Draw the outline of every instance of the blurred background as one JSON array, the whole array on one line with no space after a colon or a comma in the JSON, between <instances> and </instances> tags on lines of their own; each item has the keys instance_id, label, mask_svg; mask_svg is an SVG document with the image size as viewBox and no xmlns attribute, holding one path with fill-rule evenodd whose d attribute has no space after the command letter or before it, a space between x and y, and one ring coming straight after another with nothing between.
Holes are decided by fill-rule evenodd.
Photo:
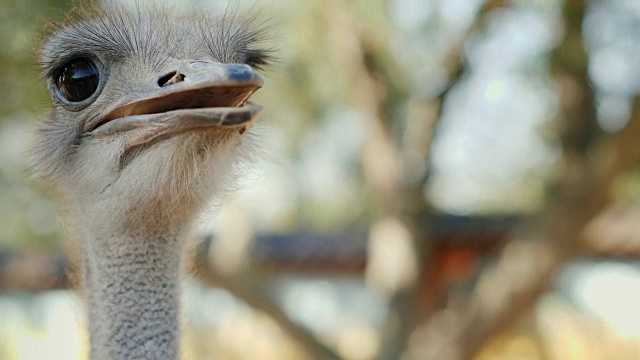
<instances>
[{"instance_id":1,"label":"blurred background","mask_svg":"<svg viewBox=\"0 0 640 360\"><path fill-rule=\"evenodd\" d=\"M640 355L640 186L640 3L636 0L319 0L309 1L249 0L233 2L240 9L259 8L273 23L278 62L265 73L266 85L254 98L267 109L256 129L261 142L252 171L218 213L202 219L192 273L186 284L184 359L637 359ZM44 116L50 100L36 68L37 36L46 19L60 19L71 5L68 1L0 0L0 360L86 359L87 339L82 301L67 285L64 229L50 196L30 180L23 155L35 123ZM180 8L225 11L226 1L189 0L163 3Z\"/></svg>"}]
</instances>

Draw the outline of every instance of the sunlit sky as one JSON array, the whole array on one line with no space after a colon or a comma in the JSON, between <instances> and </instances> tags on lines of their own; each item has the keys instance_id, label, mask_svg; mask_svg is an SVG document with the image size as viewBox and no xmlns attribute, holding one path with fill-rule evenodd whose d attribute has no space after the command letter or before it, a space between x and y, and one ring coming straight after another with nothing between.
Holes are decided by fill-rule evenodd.
<instances>
[{"instance_id":1,"label":"sunlit sky","mask_svg":"<svg viewBox=\"0 0 640 360\"><path fill-rule=\"evenodd\" d=\"M451 92L445 105L445 111L433 151L434 176L428 192L438 206L453 212L496 211L518 211L537 206L542 199L542 183L553 159L553 148L541 136L544 126L550 122L556 110L556 93L548 72L545 55L559 40L559 27L557 15L533 8L516 8L502 10L491 16L485 31L475 36L465 48L464 55L468 70L466 76Z\"/></svg>"},{"instance_id":2,"label":"sunlit sky","mask_svg":"<svg viewBox=\"0 0 640 360\"><path fill-rule=\"evenodd\" d=\"M456 213L527 211L536 209L544 199L544 182L553 175L554 163L559 153L553 138L548 136L557 118L557 87L549 75L548 53L558 44L564 31L559 20L559 7L552 0L545 4L533 1L531 7L497 11L490 16L486 29L474 37L467 45L464 54L468 70L464 79L456 86L447 100L445 112L433 151L434 175L428 189L428 195L439 208ZM591 1L584 26L585 36L591 57L589 72L596 87L599 122L604 131L617 131L626 124L630 112L631 96L638 92L640 84L640 53L637 35L640 30L640 3L633 0Z\"/></svg>"}]
</instances>

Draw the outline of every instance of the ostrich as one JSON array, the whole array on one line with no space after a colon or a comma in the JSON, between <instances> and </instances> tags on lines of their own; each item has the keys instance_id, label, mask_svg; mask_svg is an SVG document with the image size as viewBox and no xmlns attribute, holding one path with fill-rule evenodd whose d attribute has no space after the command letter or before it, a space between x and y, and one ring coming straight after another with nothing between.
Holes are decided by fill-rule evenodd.
<instances>
[{"instance_id":1,"label":"ostrich","mask_svg":"<svg viewBox=\"0 0 640 360\"><path fill-rule=\"evenodd\" d=\"M53 108L37 131L31 153L31 165L34 175L50 183L62 201L66 224L80 254L80 279L88 310L91 359L176 359L179 355L179 295L186 241L199 214L224 191L248 142L250 126L262 108L249 102L249 97L264 84L257 72L269 63L270 51L264 45L266 25L256 17L226 13L222 16L202 15L176 15L158 9L132 10L111 6L107 9L85 9L75 12L60 24L53 24L40 52L42 72L50 92Z\"/></svg>"}]
</instances>

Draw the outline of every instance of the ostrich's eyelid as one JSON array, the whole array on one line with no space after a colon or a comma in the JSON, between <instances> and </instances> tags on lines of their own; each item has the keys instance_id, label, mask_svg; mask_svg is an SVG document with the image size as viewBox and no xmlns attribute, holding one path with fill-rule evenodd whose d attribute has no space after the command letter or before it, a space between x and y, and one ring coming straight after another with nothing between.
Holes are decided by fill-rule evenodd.
<instances>
[{"instance_id":1,"label":"ostrich's eyelid","mask_svg":"<svg viewBox=\"0 0 640 360\"><path fill-rule=\"evenodd\" d=\"M62 46L54 54L42 59L39 64L40 66L42 77L46 79L54 77L61 68L63 66L72 59L83 57L94 59L96 57L95 52L88 50L83 50L81 51L77 48Z\"/></svg>"}]
</instances>

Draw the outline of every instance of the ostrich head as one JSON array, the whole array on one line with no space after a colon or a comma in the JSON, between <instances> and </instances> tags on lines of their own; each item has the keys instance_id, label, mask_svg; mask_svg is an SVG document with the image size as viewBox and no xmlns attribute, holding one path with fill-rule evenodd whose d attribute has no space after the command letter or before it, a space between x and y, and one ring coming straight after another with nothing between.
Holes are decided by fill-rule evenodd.
<instances>
[{"instance_id":1,"label":"ostrich head","mask_svg":"<svg viewBox=\"0 0 640 360\"><path fill-rule=\"evenodd\" d=\"M261 46L264 28L254 18L227 14L220 17L205 15L173 17L159 10L131 12L113 6L107 10L84 10L62 24L56 25L41 51L41 64L54 107L39 130L33 153L33 169L37 175L50 181L73 207L94 219L107 217L112 221L134 223L138 226L150 223L150 216L164 224L181 223L192 216L227 180L251 124L261 108L248 102L249 97L263 84L257 72L269 61L269 51Z\"/></svg>"},{"instance_id":2,"label":"ostrich head","mask_svg":"<svg viewBox=\"0 0 640 360\"><path fill-rule=\"evenodd\" d=\"M179 288L184 244L194 218L229 179L247 138L253 120L261 108L247 101L263 84L257 72L269 62L269 51L262 46L264 26L253 17L227 14L220 17L206 15L176 16L160 10L128 11L115 6L104 10L84 10L52 28L41 50L42 69L54 105L38 132L32 148L32 167L35 175L50 182L63 198L67 217L83 257L81 271L88 308L92 359L174 359L178 356L179 320Z\"/></svg>"}]
</instances>

